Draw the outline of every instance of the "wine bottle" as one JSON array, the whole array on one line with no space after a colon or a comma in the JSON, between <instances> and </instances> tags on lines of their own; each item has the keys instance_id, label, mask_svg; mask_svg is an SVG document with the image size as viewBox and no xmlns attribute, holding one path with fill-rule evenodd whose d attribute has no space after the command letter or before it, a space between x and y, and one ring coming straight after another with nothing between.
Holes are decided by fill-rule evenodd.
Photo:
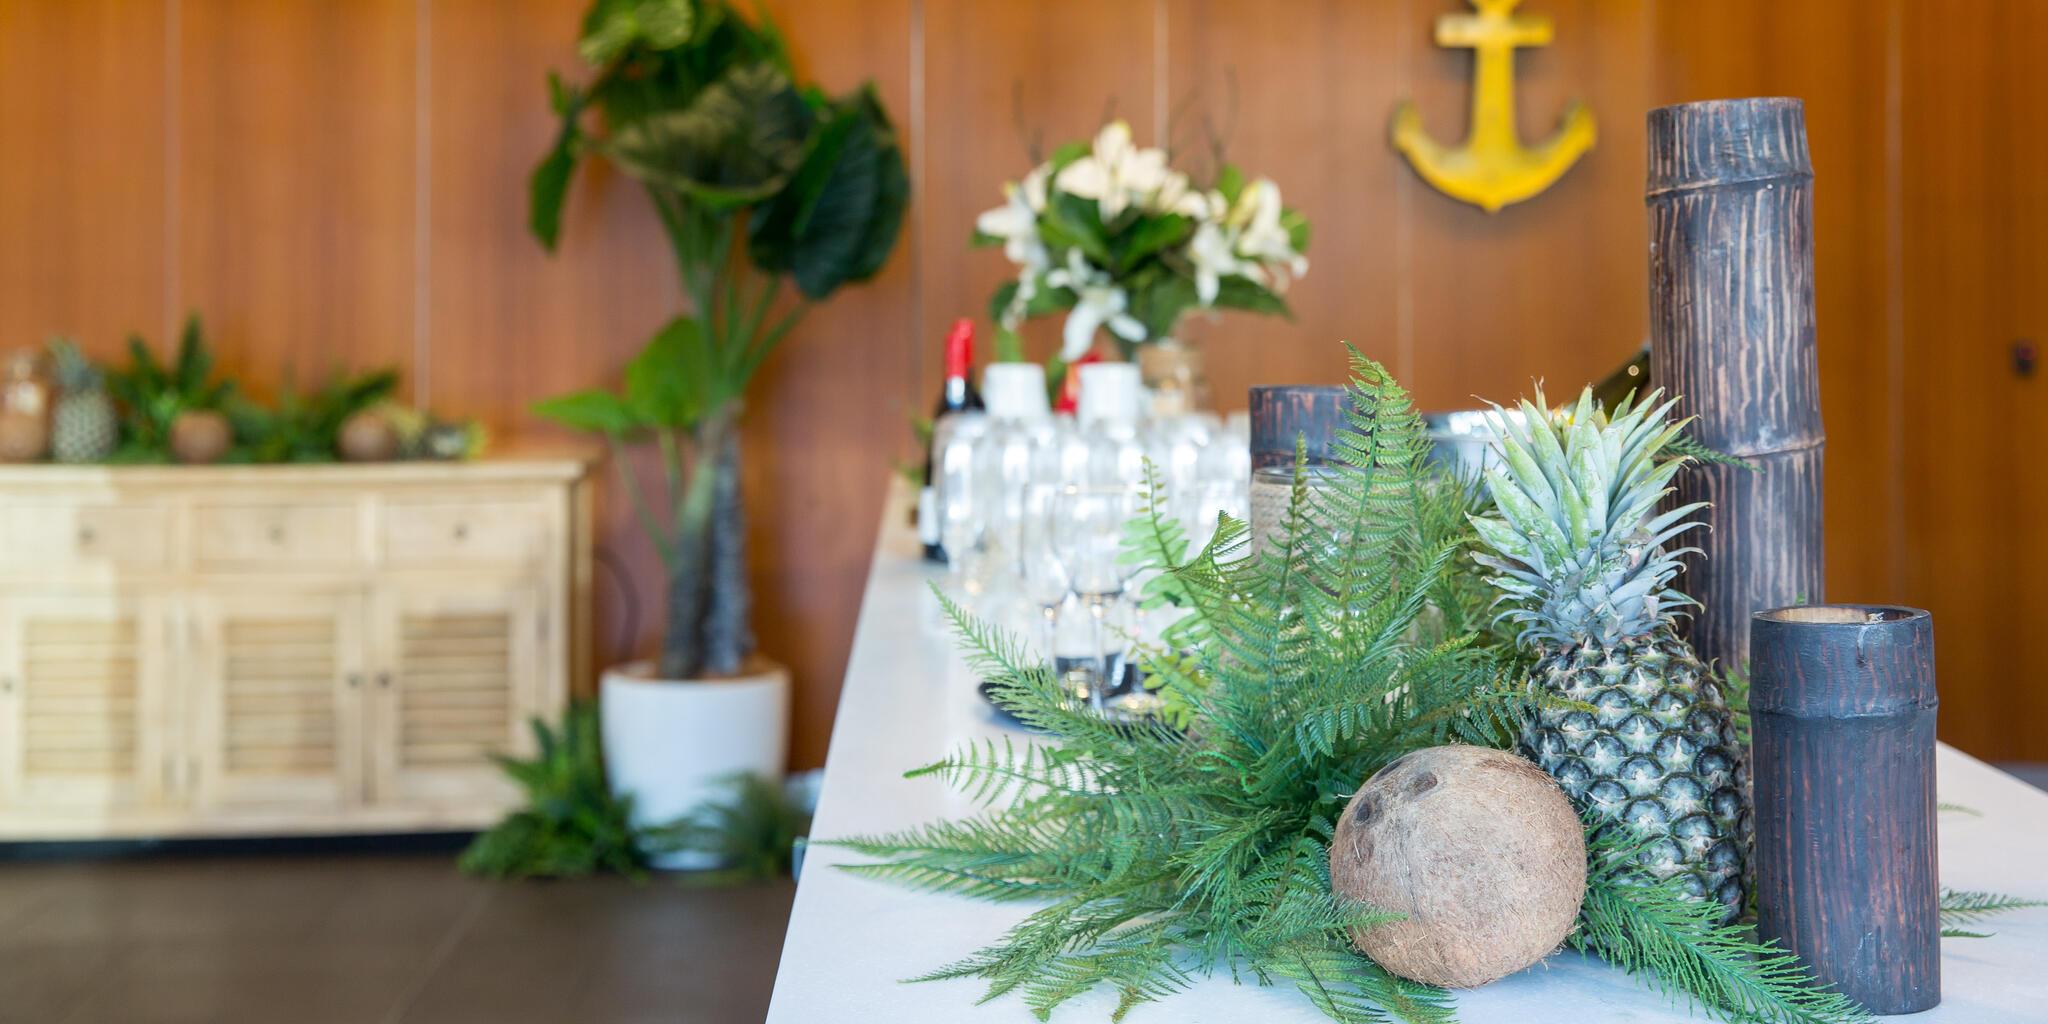
<instances>
[{"instance_id":1,"label":"wine bottle","mask_svg":"<svg viewBox=\"0 0 2048 1024\"><path fill-rule=\"evenodd\" d=\"M941 428L948 416L984 409L984 402L972 379L973 350L975 327L971 318L960 318L954 322L945 339L943 386L933 416L932 447L927 449L919 497L917 522L926 560L944 563L945 557L940 541L940 525L933 487L933 453L945 434Z\"/></svg>"}]
</instances>

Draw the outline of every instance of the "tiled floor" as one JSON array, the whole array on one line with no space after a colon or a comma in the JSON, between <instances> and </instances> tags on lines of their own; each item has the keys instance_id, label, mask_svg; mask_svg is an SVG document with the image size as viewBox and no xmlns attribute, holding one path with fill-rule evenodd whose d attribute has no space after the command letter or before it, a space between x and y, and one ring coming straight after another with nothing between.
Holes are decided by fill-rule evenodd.
<instances>
[{"instance_id":1,"label":"tiled floor","mask_svg":"<svg viewBox=\"0 0 2048 1024\"><path fill-rule=\"evenodd\" d=\"M449 853L279 856L162 857L113 861L0 863L0 1022L28 1024L615 1024L759 1022L765 1014L793 891L790 882L736 889L696 889L659 876L641 884L613 878L568 882L484 883L457 876Z\"/></svg>"}]
</instances>

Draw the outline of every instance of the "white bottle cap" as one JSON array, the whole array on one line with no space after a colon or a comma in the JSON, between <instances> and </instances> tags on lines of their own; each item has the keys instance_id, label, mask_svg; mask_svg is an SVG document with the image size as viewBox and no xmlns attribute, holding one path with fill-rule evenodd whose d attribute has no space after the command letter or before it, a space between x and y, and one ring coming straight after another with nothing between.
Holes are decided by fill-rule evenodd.
<instances>
[{"instance_id":1,"label":"white bottle cap","mask_svg":"<svg viewBox=\"0 0 2048 1024\"><path fill-rule=\"evenodd\" d=\"M1100 362L1079 366L1080 384L1077 417L1081 423L1101 422L1135 423L1139 417L1142 392L1139 366L1126 362Z\"/></svg>"},{"instance_id":2,"label":"white bottle cap","mask_svg":"<svg viewBox=\"0 0 2048 1024\"><path fill-rule=\"evenodd\" d=\"M991 418L1032 420L1050 417L1044 368L1037 363L1013 363L990 363L984 370L982 393Z\"/></svg>"}]
</instances>

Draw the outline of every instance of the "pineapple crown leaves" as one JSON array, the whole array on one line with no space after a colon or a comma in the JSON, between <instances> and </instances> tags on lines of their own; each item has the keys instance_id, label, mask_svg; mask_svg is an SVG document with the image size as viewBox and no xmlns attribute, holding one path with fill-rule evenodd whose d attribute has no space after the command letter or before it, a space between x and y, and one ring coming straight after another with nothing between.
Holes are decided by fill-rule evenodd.
<instances>
[{"instance_id":1,"label":"pineapple crown leaves","mask_svg":"<svg viewBox=\"0 0 2048 1024\"><path fill-rule=\"evenodd\" d=\"M1485 470L1484 482L1496 512L1470 519L1485 549L1476 560L1494 573L1487 581L1499 590L1500 619L1519 625L1521 641L1569 646L1590 641L1610 643L1652 631L1693 600L1669 586L1689 548L1669 549L1666 544L1702 523L1686 518L1706 503L1657 510L1685 459L1658 458L1688 421L1670 422L1669 413L1676 401L1655 390L1641 403L1623 403L1612 414L1596 405L1588 388L1570 408L1550 412L1539 387L1534 402L1523 400L1513 412L1495 405L1492 417L1499 464Z\"/></svg>"},{"instance_id":2,"label":"pineapple crown leaves","mask_svg":"<svg viewBox=\"0 0 2048 1024\"><path fill-rule=\"evenodd\" d=\"M61 390L74 393L95 390L102 384L102 373L94 363L86 356L73 339L65 336L54 336L46 343L52 359L55 373Z\"/></svg>"}]
</instances>

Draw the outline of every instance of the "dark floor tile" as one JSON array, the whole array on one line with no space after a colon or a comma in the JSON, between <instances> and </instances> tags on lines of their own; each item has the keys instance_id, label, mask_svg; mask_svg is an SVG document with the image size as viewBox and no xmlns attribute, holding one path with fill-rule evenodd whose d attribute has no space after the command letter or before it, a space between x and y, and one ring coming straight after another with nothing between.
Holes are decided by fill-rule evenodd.
<instances>
[{"instance_id":1,"label":"dark floor tile","mask_svg":"<svg viewBox=\"0 0 2048 1024\"><path fill-rule=\"evenodd\" d=\"M372 941L257 944L240 941L148 945L124 950L105 965L103 979L83 1002L54 1024L365 1024L385 1020L401 1004L431 956L432 947L409 943Z\"/></svg>"},{"instance_id":2,"label":"dark floor tile","mask_svg":"<svg viewBox=\"0 0 2048 1024\"><path fill-rule=\"evenodd\" d=\"M50 1024L63 1021L85 1002L106 977L106 968L114 953L106 947L88 944L83 946L67 945L26 946L0 953L0 1024Z\"/></svg>"}]
</instances>

